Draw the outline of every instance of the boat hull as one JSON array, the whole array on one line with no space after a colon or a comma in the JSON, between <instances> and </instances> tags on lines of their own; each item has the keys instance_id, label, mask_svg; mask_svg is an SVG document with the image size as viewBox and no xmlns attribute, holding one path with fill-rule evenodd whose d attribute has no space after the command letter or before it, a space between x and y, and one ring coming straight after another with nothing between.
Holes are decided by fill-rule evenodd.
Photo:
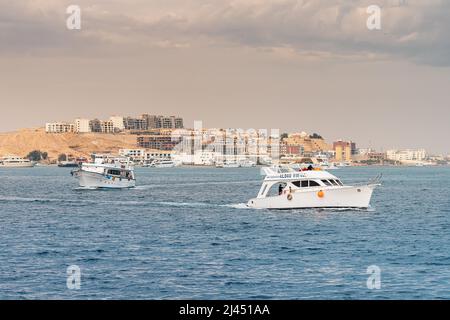
<instances>
[{"instance_id":1,"label":"boat hull","mask_svg":"<svg viewBox=\"0 0 450 320\"><path fill-rule=\"evenodd\" d=\"M312 190L299 190L295 192L280 195L261 198L255 198L248 201L247 206L252 208L267 209L286 209L309 208L368 208L370 204L371 196L376 185L367 185L363 186L348 186L336 188L319 188Z\"/></svg>"},{"instance_id":2,"label":"boat hull","mask_svg":"<svg viewBox=\"0 0 450 320\"><path fill-rule=\"evenodd\" d=\"M134 188L136 185L136 181L132 179L128 180L128 179L112 177L108 177L101 174L84 171L80 170L81 171L74 172L74 176L79 180L79 186L85 188L100 188L117 189Z\"/></svg>"},{"instance_id":3,"label":"boat hull","mask_svg":"<svg viewBox=\"0 0 450 320\"><path fill-rule=\"evenodd\" d=\"M16 164L0 164L0 168L31 168L35 166L35 164L33 163L18 163Z\"/></svg>"}]
</instances>

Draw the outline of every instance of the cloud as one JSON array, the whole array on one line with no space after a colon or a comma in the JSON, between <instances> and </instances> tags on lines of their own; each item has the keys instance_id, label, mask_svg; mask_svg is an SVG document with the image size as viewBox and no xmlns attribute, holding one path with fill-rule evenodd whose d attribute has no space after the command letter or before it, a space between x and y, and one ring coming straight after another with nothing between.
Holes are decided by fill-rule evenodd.
<instances>
[{"instance_id":1,"label":"cloud","mask_svg":"<svg viewBox=\"0 0 450 320\"><path fill-rule=\"evenodd\" d=\"M270 50L275 53L303 56L372 59L389 58L404 59L425 64L450 66L450 20L450 2L442 0L350 0L238 0L132 0L76 1L82 8L83 28L80 33L65 30L65 7L71 3L65 0L16 1L3 0L0 5L0 52L52 51L59 52L78 50L98 54L98 50L114 47L124 50L139 47L178 48L182 49L196 46L243 47ZM374 3L382 7L382 31L371 31L366 28L367 13L366 8Z\"/></svg>"}]
</instances>

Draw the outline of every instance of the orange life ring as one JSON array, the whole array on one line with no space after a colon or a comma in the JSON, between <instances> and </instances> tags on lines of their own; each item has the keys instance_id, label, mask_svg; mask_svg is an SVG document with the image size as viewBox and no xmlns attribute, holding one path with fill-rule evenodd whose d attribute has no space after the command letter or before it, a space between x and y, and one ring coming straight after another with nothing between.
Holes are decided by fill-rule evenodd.
<instances>
[{"instance_id":1,"label":"orange life ring","mask_svg":"<svg viewBox=\"0 0 450 320\"><path fill-rule=\"evenodd\" d=\"M317 195L319 198L323 198L324 196L325 195L323 190L319 190L321 191L318 191Z\"/></svg>"}]
</instances>

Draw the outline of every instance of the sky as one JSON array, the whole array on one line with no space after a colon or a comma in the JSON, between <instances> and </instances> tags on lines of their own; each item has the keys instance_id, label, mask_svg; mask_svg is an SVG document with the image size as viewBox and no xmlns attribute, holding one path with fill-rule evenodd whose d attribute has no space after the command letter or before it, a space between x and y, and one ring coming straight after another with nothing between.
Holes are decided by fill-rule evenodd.
<instances>
[{"instance_id":1,"label":"sky","mask_svg":"<svg viewBox=\"0 0 450 320\"><path fill-rule=\"evenodd\" d=\"M106 119L115 114L138 116L143 113L183 116L187 126L193 126L193 120L202 120L204 127L278 129L282 131L319 133L329 142L338 139L354 140L359 147L370 147L382 150L393 148L426 148L429 152L450 154L450 1L442 0L133 0L0 0L0 132L7 132L23 128L44 126L45 122L70 121L77 117ZM78 5L81 10L81 30L69 30L66 25L68 5ZM367 29L368 8L371 4L381 7L381 30Z\"/></svg>"}]
</instances>

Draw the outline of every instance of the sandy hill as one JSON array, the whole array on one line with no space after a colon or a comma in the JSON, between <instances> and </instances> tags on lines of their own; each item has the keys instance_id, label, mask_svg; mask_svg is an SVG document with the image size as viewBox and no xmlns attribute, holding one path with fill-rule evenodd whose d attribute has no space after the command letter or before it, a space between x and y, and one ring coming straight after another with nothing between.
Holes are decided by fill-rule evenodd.
<instances>
[{"instance_id":1,"label":"sandy hill","mask_svg":"<svg viewBox=\"0 0 450 320\"><path fill-rule=\"evenodd\" d=\"M118 134L119 135L94 133L80 134L69 133L59 134L47 134L44 129L24 129L16 132L6 133L0 133L0 156L11 155L25 156L30 152L34 150L39 150L43 152L47 152L51 160L56 160L59 154L64 154L76 156L88 156L92 153L107 153L105 152L117 153L120 148L136 148L136 135Z\"/></svg>"}]
</instances>

